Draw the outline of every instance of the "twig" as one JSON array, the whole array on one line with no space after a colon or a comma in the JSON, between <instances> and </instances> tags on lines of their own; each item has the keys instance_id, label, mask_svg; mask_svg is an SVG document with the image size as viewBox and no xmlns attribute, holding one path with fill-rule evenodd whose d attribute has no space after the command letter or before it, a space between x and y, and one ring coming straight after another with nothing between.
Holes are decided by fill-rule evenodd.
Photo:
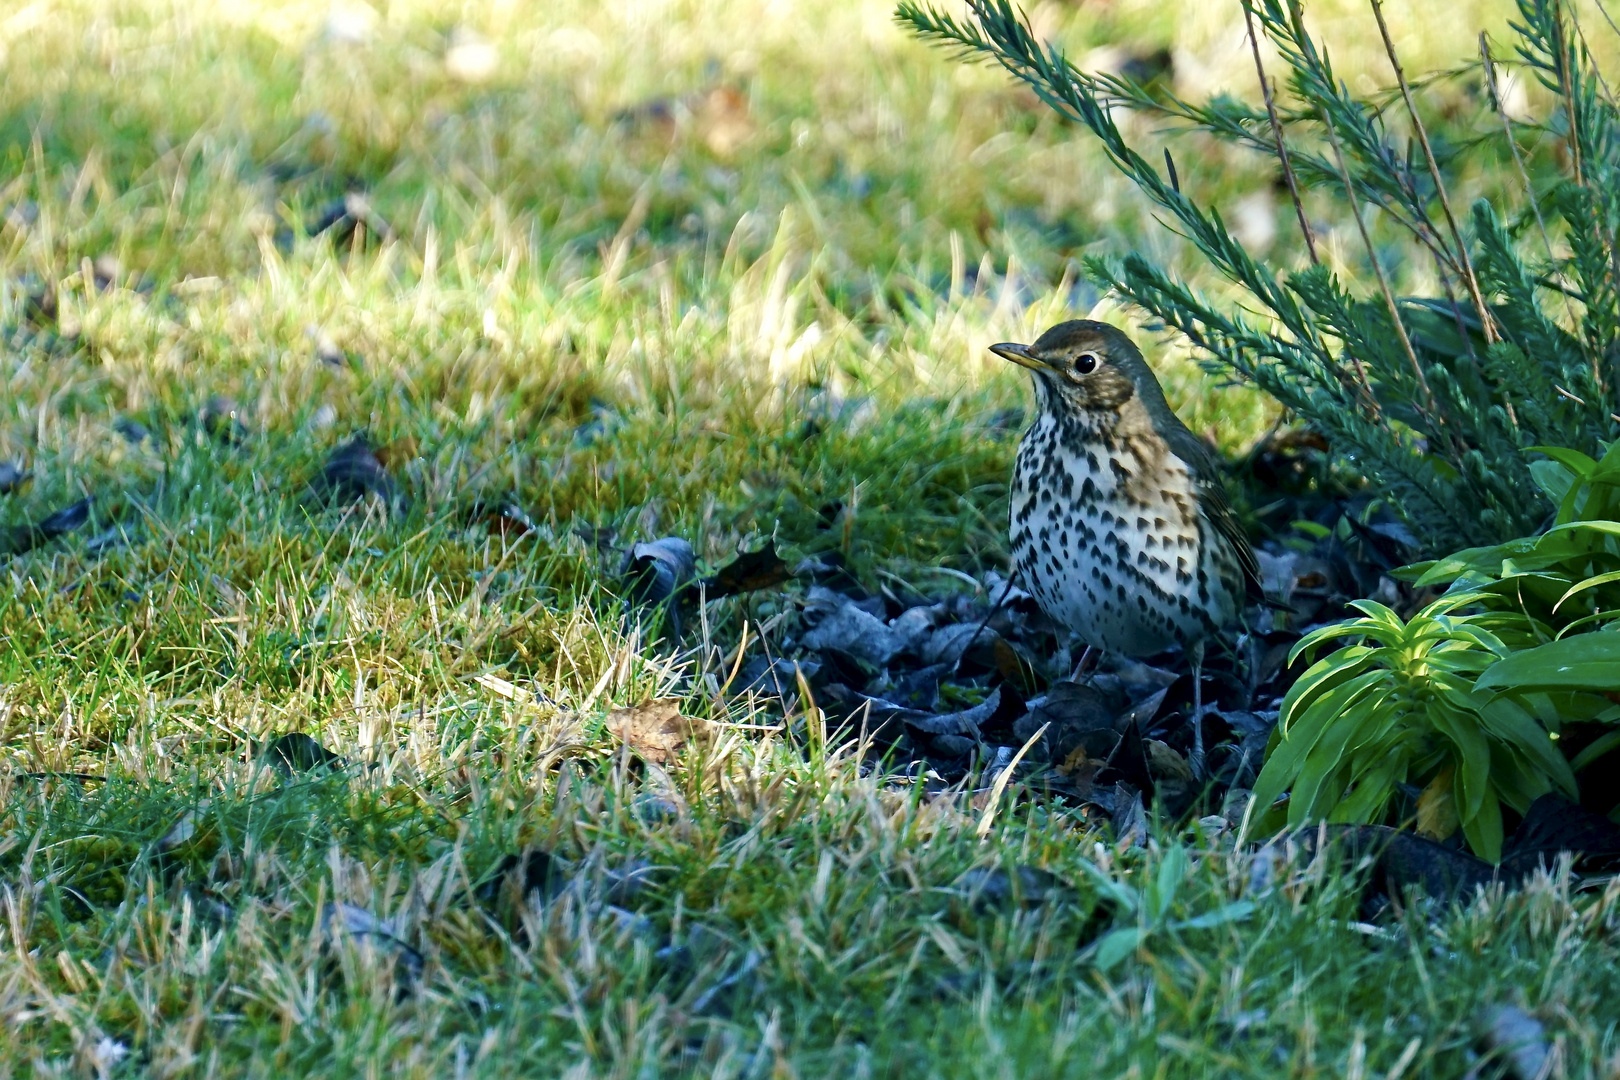
<instances>
[{"instance_id":1,"label":"twig","mask_svg":"<svg viewBox=\"0 0 1620 1080\"><path fill-rule=\"evenodd\" d=\"M1265 72L1253 23L1251 0L1241 0L1247 29L1258 77L1278 155L1289 192L1296 211L1297 218L1312 264L1319 265L1319 260L1312 231L1304 209L1284 137L1283 131L1275 105L1272 89Z\"/></svg>"},{"instance_id":2,"label":"twig","mask_svg":"<svg viewBox=\"0 0 1620 1080\"><path fill-rule=\"evenodd\" d=\"M1572 82L1569 73L1562 3L1554 3L1555 31L1557 35L1558 74L1560 94L1563 99L1569 126L1566 142L1570 151L1576 183L1585 188L1584 166L1580 147L1578 111L1576 107Z\"/></svg>"},{"instance_id":3,"label":"twig","mask_svg":"<svg viewBox=\"0 0 1620 1080\"><path fill-rule=\"evenodd\" d=\"M1452 211L1441 174L1424 125L1418 113L1382 11L1382 0L1369 0L1388 56L1393 68L1409 115L1419 139L1449 230L1456 245L1463 278L1482 325L1487 344L1500 340L1493 319L1485 304L1471 260Z\"/></svg>"},{"instance_id":4,"label":"twig","mask_svg":"<svg viewBox=\"0 0 1620 1080\"><path fill-rule=\"evenodd\" d=\"M1398 336L1430 408L1438 410L1438 404L1428 383L1399 313L1398 306L1371 240L1350 177L1341 146L1333 126L1324 113L1324 128L1329 138L1359 232L1373 266L1376 279ZM1424 408L1424 414L1437 429L1443 428L1444 421Z\"/></svg>"},{"instance_id":5,"label":"twig","mask_svg":"<svg viewBox=\"0 0 1620 1080\"><path fill-rule=\"evenodd\" d=\"M1549 261L1556 264L1556 257L1544 219L1539 207L1534 186L1512 131L1511 121L1506 112L1496 78L1494 62L1486 33L1482 30L1479 36L1480 53L1488 92L1501 122L1505 141L1524 187L1526 197L1533 215ZM1577 318L1569 289L1560 286L1553 289L1563 297L1567 314L1573 326ZM1589 358L1595 377L1600 369L1596 355ZM1587 346L1585 339L1580 337L1583 348Z\"/></svg>"}]
</instances>

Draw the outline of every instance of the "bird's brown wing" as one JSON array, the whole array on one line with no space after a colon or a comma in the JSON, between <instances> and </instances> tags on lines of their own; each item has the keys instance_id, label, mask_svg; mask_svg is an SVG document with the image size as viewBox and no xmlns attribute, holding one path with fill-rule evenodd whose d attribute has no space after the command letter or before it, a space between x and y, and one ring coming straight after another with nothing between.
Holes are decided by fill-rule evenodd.
<instances>
[{"instance_id":1,"label":"bird's brown wing","mask_svg":"<svg viewBox=\"0 0 1620 1080\"><path fill-rule=\"evenodd\" d=\"M1220 536L1227 541L1242 570L1245 581L1245 592L1251 600L1265 601L1260 566L1249 540L1231 509L1219 471L1204 443L1179 421L1167 435L1166 441L1172 453L1186 464L1193 474L1201 510Z\"/></svg>"}]
</instances>

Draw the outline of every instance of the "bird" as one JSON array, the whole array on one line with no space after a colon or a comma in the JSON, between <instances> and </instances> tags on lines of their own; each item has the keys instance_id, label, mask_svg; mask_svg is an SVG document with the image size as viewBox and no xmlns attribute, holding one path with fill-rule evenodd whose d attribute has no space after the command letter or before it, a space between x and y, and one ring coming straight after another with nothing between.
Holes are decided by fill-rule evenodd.
<instances>
[{"instance_id":1,"label":"bird","mask_svg":"<svg viewBox=\"0 0 1620 1080\"><path fill-rule=\"evenodd\" d=\"M1203 776L1203 747L1201 677L1205 642L1236 621L1250 600L1264 601L1259 562L1231 508L1212 454L1172 411L1155 374L1132 339L1115 325L1093 320L1070 320L1051 327L1032 344L998 343L989 350L1031 372L1039 411L1018 445L1010 493L1010 540L1013 575L1033 596L1047 616L1093 649L1141 659L1179 644L1192 663L1194 683L1192 768Z\"/></svg>"}]
</instances>

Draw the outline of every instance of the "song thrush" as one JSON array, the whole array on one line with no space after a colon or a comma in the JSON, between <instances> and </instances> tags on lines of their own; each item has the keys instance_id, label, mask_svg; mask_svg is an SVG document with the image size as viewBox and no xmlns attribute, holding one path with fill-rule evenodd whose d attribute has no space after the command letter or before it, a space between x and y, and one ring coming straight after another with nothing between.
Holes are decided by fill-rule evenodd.
<instances>
[{"instance_id":1,"label":"song thrush","mask_svg":"<svg viewBox=\"0 0 1620 1080\"><path fill-rule=\"evenodd\" d=\"M1151 368L1126 333L1101 321L1077 320L1053 326L1032 345L996 344L993 353L1031 370L1040 412L1019 446L1011 492L1011 542L1014 573L1051 618L1094 648L1142 658L1179 643L1193 662L1195 690L1193 766L1202 775L1201 674L1204 640L1234 621L1249 598L1262 598L1257 559L1229 507L1218 471L1206 447L1173 413Z\"/></svg>"}]
</instances>

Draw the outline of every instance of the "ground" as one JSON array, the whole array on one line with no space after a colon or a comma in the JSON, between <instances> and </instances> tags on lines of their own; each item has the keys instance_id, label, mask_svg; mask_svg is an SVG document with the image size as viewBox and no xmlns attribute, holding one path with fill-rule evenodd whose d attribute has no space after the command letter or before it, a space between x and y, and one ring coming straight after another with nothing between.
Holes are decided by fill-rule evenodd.
<instances>
[{"instance_id":1,"label":"ground","mask_svg":"<svg viewBox=\"0 0 1620 1080\"><path fill-rule=\"evenodd\" d=\"M690 540L705 574L772 542L789 561L837 556L866 584L972 594L1006 561L1005 490L1027 387L984 348L1080 313L1131 321L1077 276L1078 255L1138 248L1199 270L1085 141L992 69L964 67L899 31L885 2L382 5L39 2L0 9L0 460L30 475L0 496L0 1075L124 1076L1093 1076L1460 1076L1476 1059L1484 1009L1516 1004L1544 1023L1556 1076L1615 1074L1620 890L1577 892L1555 875L1451 909L1419 902L1378 927L1361 923L1359 881L1328 860L1236 843L1230 823L1155 824L1148 844L1128 846L1060 800L935 789L826 742L809 694L782 715L729 683L803 597L802 583L708 603L675 636L655 611L626 605L625 549L665 535ZM1113 3L1038 5L1035 22L1094 63L1171 64L1178 92L1253 91L1236 5ZM1259 395L1208 375L1159 329L1136 325L1182 417L1230 453L1250 447L1276 417ZM1289 214L1256 164L1211 146L1177 149L1183 183L1223 186L1246 242L1295 260ZM1414 71L1463 62L1512 12L1481 2L1393 20ZM645 702L673 698L707 733L650 767L609 730ZM1350 78L1383 83L1362 7L1310 5ZM379 451L351 499L322 461L358 433ZM1140 943L1103 964L1103 934L1134 927Z\"/></svg>"}]
</instances>

